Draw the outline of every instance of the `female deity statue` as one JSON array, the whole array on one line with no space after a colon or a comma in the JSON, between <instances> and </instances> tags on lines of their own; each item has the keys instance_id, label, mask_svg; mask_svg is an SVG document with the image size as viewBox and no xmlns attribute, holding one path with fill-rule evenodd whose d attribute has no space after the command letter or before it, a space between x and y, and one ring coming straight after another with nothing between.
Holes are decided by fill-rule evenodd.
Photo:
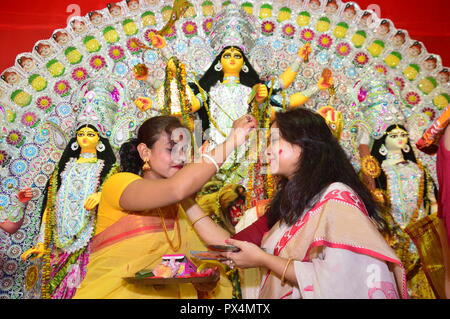
<instances>
[{"instance_id":1,"label":"female deity statue","mask_svg":"<svg viewBox=\"0 0 450 319\"><path fill-rule=\"evenodd\" d=\"M426 223L431 215L436 213L437 209L436 198L436 188L429 172L416 157L410 142L408 131L404 125L400 124L405 122L396 106L396 96L386 81L371 79L370 84L364 83L360 91L361 108L371 129L372 143L366 136L361 143L370 149L370 154L361 157L361 168L365 180L373 180L368 185L374 197L380 204L388 230L383 234L401 260L407 274L409 294L413 298L436 298L439 289L432 278L436 276L428 264L428 260L421 249L421 238L416 231L426 228Z\"/></svg>"},{"instance_id":2,"label":"female deity statue","mask_svg":"<svg viewBox=\"0 0 450 319\"><path fill-rule=\"evenodd\" d=\"M375 178L376 187L386 193L390 209L384 216L390 229L391 234L388 238L390 245L395 249L396 253L400 258L408 274L410 291L413 298L435 298L432 287L427 278L419 252L410 234L411 230L415 228L415 224L425 217L437 211L435 194L436 188L428 170L416 159L408 137L408 132L403 125L394 124L387 128L383 137L373 143L371 154L381 165L379 176Z\"/></svg>"},{"instance_id":3,"label":"female deity statue","mask_svg":"<svg viewBox=\"0 0 450 319\"><path fill-rule=\"evenodd\" d=\"M312 50L308 44L299 49L295 60L280 76L270 83L264 83L247 58L256 41L254 23L250 15L230 4L217 17L210 35L213 52L218 53L210 66L198 81L194 80L185 87L186 75L185 66L176 58L170 56L164 38L153 34L152 45L159 49L160 54L168 60L164 90L160 88L157 95L159 103L164 109L170 105L170 110L162 110L164 115L180 115L185 119L184 124L189 126L187 122L196 118L201 120L203 139L206 143L202 149L210 151L225 140L231 128L233 121L242 116L250 113L258 119L260 128L267 128L276 108L293 108L304 104L310 97L321 89L330 87L322 77L317 85L302 92L297 92L286 98L282 97L281 91L288 88L293 83L303 61L307 61ZM263 154L255 147L262 147L256 143L255 135L248 144L254 149L249 151L248 145L241 147L231 154L215 178L227 184L239 184L249 190L248 194L255 192L254 200L267 197L265 193L266 176L260 158L249 158L247 154ZM145 110L145 105L151 106L148 98L138 98L135 102L138 107Z\"/></svg>"},{"instance_id":4,"label":"female deity statue","mask_svg":"<svg viewBox=\"0 0 450 319\"><path fill-rule=\"evenodd\" d=\"M108 177L116 171L116 158L106 134L113 122L112 116L117 107L113 95L113 87L109 82L93 81L86 86L79 99L81 110L77 118L76 131L64 150L59 162L47 183L41 210L42 217L40 233L35 246L24 253L21 258L25 260L30 256L35 255L33 259L42 258L42 298L63 299L72 298L85 275L90 253L89 243L96 225L96 207L100 201L102 184Z\"/></svg>"},{"instance_id":5,"label":"female deity statue","mask_svg":"<svg viewBox=\"0 0 450 319\"><path fill-rule=\"evenodd\" d=\"M210 35L213 51L219 53L208 69L196 83L190 83L195 95L191 101L193 105L199 105L198 115L202 121L202 128L206 133L205 139L208 143L208 148L212 149L224 141L234 120L245 114L251 113L258 119L260 128L268 128L272 116L276 107L292 108L302 105L315 93L328 87L321 78L316 87L288 96L284 104L281 95L281 90L286 89L293 83L303 61L307 61L311 48L308 44L298 50L296 59L280 76L270 83L264 83L250 63L247 56L255 44L255 28L250 16L232 5L228 5L217 17ZM223 166L217 177L226 183L240 184L249 190L251 164L256 159L246 158L246 147L244 146L234 152ZM262 171L257 169L255 176L261 176ZM261 153L255 150L256 155ZM265 196L256 196L261 199Z\"/></svg>"}]
</instances>

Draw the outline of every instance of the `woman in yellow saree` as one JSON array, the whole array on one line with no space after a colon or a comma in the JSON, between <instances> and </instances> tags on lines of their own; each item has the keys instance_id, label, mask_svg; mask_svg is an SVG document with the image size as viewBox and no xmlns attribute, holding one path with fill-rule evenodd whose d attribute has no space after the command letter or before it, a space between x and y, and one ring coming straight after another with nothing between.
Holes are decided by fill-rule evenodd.
<instances>
[{"instance_id":1,"label":"woman in yellow saree","mask_svg":"<svg viewBox=\"0 0 450 319\"><path fill-rule=\"evenodd\" d=\"M221 268L221 278L215 288L207 292L202 288L188 284L157 286L146 286L127 283L123 278L132 276L141 269L154 269L161 261L161 257L166 254L188 254L190 250L204 250L205 246L195 232L193 226L200 219L189 215L189 201L185 200L196 193L215 173L231 151L243 143L249 132L257 126L255 119L247 115L235 121L228 140L208 154L202 154L200 162L184 165L186 161L183 138L188 134L177 117L161 116L149 119L142 124L135 139L124 144L120 151L122 172L114 175L105 182L98 210L96 234L92 241L92 251L86 277L77 291L75 298L87 299L94 298L120 299L161 298L231 298L232 287ZM217 226L210 228L211 232L226 232Z\"/></svg>"}]
</instances>

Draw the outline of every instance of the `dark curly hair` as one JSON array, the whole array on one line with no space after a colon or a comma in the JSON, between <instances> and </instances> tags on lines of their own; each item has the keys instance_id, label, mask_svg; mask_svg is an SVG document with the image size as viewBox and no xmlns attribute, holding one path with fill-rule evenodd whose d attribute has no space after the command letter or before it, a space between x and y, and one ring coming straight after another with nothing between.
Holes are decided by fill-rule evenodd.
<instances>
[{"instance_id":1,"label":"dark curly hair","mask_svg":"<svg viewBox=\"0 0 450 319\"><path fill-rule=\"evenodd\" d=\"M138 130L137 137L131 139L123 144L122 145L119 151L120 159L121 171L133 173L139 175L142 167L144 163L139 154L137 147L140 143L146 144L148 148L151 148L158 139L161 133L165 132L170 135L175 128L184 128L178 117L165 115L167 116L158 116L147 119L140 127Z\"/></svg>"}]
</instances>

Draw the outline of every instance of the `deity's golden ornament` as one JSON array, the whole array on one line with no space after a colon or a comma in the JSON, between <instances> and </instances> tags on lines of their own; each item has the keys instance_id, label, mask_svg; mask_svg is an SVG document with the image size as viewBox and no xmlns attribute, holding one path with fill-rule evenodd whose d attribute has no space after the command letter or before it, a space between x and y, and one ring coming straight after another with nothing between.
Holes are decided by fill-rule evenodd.
<instances>
[{"instance_id":1,"label":"deity's golden ornament","mask_svg":"<svg viewBox=\"0 0 450 319\"><path fill-rule=\"evenodd\" d=\"M363 157L361 163L361 167L362 171L365 175L373 178L377 178L381 173L381 168L376 158L370 155L366 155L368 156Z\"/></svg>"}]
</instances>

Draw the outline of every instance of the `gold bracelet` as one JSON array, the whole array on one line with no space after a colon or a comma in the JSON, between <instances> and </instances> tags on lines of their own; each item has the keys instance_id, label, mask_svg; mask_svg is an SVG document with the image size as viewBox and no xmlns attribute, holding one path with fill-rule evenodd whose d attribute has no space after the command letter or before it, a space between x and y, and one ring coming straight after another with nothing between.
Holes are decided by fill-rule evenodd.
<instances>
[{"instance_id":1,"label":"gold bracelet","mask_svg":"<svg viewBox=\"0 0 450 319\"><path fill-rule=\"evenodd\" d=\"M288 267L293 260L292 258L289 258L287 262L286 263L283 273L281 277L281 284L284 285L285 283L285 275L287 271Z\"/></svg>"},{"instance_id":2,"label":"gold bracelet","mask_svg":"<svg viewBox=\"0 0 450 319\"><path fill-rule=\"evenodd\" d=\"M196 221L192 222L192 228L195 224L196 223L205 217L206 217L210 216L207 214L205 214L203 215L195 220Z\"/></svg>"}]
</instances>

